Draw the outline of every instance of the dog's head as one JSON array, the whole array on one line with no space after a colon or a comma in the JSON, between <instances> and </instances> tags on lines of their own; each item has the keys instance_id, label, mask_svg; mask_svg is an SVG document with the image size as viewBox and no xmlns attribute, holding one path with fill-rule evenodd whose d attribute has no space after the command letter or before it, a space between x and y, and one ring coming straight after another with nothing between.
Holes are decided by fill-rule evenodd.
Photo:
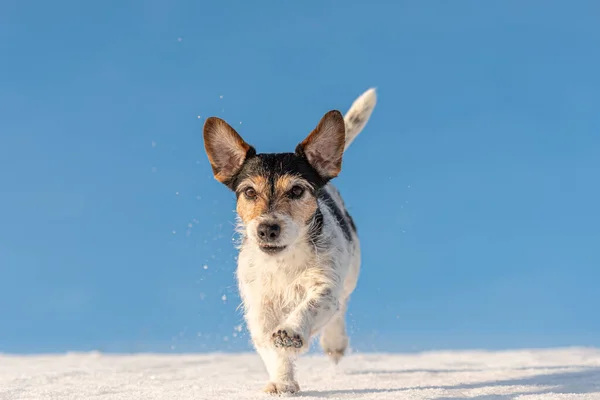
<instances>
[{"instance_id":1,"label":"dog's head","mask_svg":"<svg viewBox=\"0 0 600 400\"><path fill-rule=\"evenodd\" d=\"M204 144L215 178L235 192L237 199L236 210L243 227L246 239L268 254L276 254L293 245L308 232L318 210L317 201L318 190L340 173L345 142L345 131L344 118L339 111L333 110L323 116L315 129L298 145L293 153L268 153L258 154L254 148L243 140L239 134L226 122L216 117L209 117L204 124Z\"/></svg>"}]
</instances>

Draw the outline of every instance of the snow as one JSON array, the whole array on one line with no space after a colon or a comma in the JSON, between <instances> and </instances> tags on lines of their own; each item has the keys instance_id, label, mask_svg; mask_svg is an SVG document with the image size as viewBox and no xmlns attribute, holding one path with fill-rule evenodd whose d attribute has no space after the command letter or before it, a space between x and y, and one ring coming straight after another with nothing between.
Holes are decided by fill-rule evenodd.
<instances>
[{"instance_id":1,"label":"snow","mask_svg":"<svg viewBox=\"0 0 600 400\"><path fill-rule=\"evenodd\" d=\"M453 351L410 354L382 354L366 353L349 355L335 368L321 355L306 355L299 360L297 373L302 392L295 396L302 399L393 399L478 400L507 399L534 400L600 399L600 349L578 348L492 352L488 351ZM0 355L0 400L25 399L128 399L180 399L264 399L270 397L260 392L267 379L259 358L254 353L189 355L156 354L120 355L93 353L71 353L62 355Z\"/></svg>"}]
</instances>

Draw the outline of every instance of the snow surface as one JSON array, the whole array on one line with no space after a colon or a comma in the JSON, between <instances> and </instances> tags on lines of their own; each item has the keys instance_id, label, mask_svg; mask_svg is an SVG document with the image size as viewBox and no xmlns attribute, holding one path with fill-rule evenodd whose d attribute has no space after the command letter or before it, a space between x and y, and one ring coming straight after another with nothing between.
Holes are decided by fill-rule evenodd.
<instances>
[{"instance_id":1,"label":"snow surface","mask_svg":"<svg viewBox=\"0 0 600 400\"><path fill-rule=\"evenodd\" d=\"M304 399L437 399L475 399L479 400L508 399L533 400L600 399L600 349L569 348L565 349L508 351L500 352L472 351L433 352L414 354L352 354L334 368L322 355L306 355L298 361L298 377L302 392L294 397ZM181 400L224 399L268 399L268 395L260 393L267 379L260 360L255 354L163 355L151 354L129 355L115 355L95 353L76 353L61 355L42 355L28 356L0 355L0 400L23 399L41 400L46 399L177 399Z\"/></svg>"}]
</instances>

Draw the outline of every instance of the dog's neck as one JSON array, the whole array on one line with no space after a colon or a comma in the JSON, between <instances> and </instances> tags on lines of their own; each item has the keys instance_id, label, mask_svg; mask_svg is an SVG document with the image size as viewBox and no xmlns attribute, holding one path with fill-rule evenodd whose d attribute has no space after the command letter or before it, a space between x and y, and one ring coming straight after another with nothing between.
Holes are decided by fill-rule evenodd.
<instances>
[{"instance_id":1,"label":"dog's neck","mask_svg":"<svg viewBox=\"0 0 600 400\"><path fill-rule=\"evenodd\" d=\"M239 247L240 252L239 257L245 261L253 265L266 272L271 271L280 271L284 269L290 272L303 270L317 263L320 253L317 247L309 239L308 233L299 236L298 240L289 246L279 254L267 254L255 243L248 239L245 234L242 238Z\"/></svg>"}]
</instances>

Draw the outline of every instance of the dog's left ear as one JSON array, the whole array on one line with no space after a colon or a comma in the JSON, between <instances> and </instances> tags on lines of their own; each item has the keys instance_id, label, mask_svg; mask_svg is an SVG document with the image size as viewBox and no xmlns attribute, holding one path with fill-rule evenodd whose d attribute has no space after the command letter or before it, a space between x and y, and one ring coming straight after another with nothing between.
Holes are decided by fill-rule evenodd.
<instances>
[{"instance_id":1,"label":"dog's left ear","mask_svg":"<svg viewBox=\"0 0 600 400\"><path fill-rule=\"evenodd\" d=\"M236 131L228 124L223 120L217 117L209 117L205 122L203 132L205 149L209 159L215 178L224 184L228 184L231 179L241 168L249 152L254 151L253 147L246 143Z\"/></svg>"},{"instance_id":2,"label":"dog's left ear","mask_svg":"<svg viewBox=\"0 0 600 400\"><path fill-rule=\"evenodd\" d=\"M343 117L340 111L333 110L328 112L324 115L315 129L300 143L296 149L296 154L303 154L312 166L324 180L328 180L337 176L341 170L342 158L345 142L345 126Z\"/></svg>"}]
</instances>

